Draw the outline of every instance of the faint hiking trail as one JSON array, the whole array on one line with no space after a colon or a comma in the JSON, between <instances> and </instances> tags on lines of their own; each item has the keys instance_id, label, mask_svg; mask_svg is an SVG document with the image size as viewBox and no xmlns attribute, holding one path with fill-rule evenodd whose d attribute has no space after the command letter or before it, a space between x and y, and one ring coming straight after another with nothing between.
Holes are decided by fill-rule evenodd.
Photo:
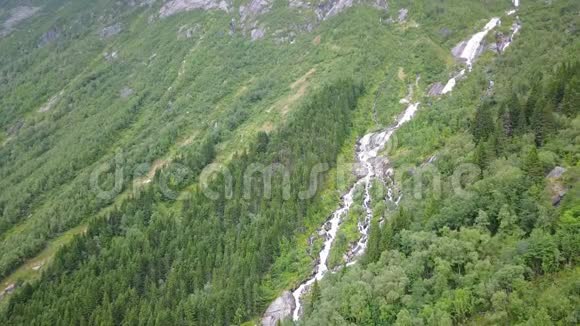
<instances>
[{"instance_id":1,"label":"faint hiking trail","mask_svg":"<svg viewBox=\"0 0 580 326\"><path fill-rule=\"evenodd\" d=\"M413 89L411 84L409 94L406 98L401 99L400 104L409 104L395 124L381 131L366 134L358 141L356 151L357 163L364 167L364 172L342 198L340 208L333 212L328 220L322 225L320 234L325 236L323 248L319 253L317 263L310 278L302 282L291 294L294 302L290 302L290 295L287 291L271 305L262 321L262 325L275 325L280 320L287 318L292 311L292 320L298 321L303 312L303 297L315 282L322 280L329 271L327 263L332 246L340 227L343 218L350 210L353 204L354 193L359 186L364 186L363 207L366 215L358 224L358 229L361 235L359 241L352 245L350 250L344 257L347 266L353 265L366 251L372 215L371 199L371 190L373 181L378 180L387 186L387 195L386 199L398 205L401 198L394 198L395 188L392 168L385 169L388 162L388 158L378 156L394 133L398 129L404 124L412 119L418 108L420 103L413 101ZM467 68L462 70L448 81L439 95L451 92L456 85L458 80L472 70L475 58L481 53L484 40L488 33L501 23L500 18L494 17L484 26L483 30L473 35L469 40L461 42L453 51L456 58L465 62ZM498 51L502 51L510 45L514 36L521 28L518 16L512 28L511 34L508 41L498 47ZM514 8L506 13L509 17L516 13L519 6L519 0L513 0ZM376 97L372 107L373 120L378 124L376 114ZM379 85L379 93L384 85ZM390 179L388 184L386 179ZM268 312L273 312L269 316Z\"/></svg>"}]
</instances>

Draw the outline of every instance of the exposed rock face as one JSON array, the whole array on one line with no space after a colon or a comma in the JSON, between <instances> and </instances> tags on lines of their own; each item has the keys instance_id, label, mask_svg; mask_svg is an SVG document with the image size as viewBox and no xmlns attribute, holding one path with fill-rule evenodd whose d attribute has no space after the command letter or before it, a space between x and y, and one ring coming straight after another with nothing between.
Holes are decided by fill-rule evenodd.
<instances>
[{"instance_id":1,"label":"exposed rock face","mask_svg":"<svg viewBox=\"0 0 580 326\"><path fill-rule=\"evenodd\" d=\"M188 25L184 25L180 27L177 33L177 38L180 39L187 39L191 38L198 33L201 29L201 25L197 24L196 24L192 26Z\"/></svg>"},{"instance_id":2,"label":"exposed rock face","mask_svg":"<svg viewBox=\"0 0 580 326\"><path fill-rule=\"evenodd\" d=\"M353 0L328 0L327 2L321 3L315 11L316 14L319 20L324 20L331 17L336 15L344 10L353 6L354 2Z\"/></svg>"},{"instance_id":3,"label":"exposed rock face","mask_svg":"<svg viewBox=\"0 0 580 326\"><path fill-rule=\"evenodd\" d=\"M401 23L406 21L408 16L408 9L404 8L403 8L399 10L398 22L399 21Z\"/></svg>"},{"instance_id":4,"label":"exposed rock face","mask_svg":"<svg viewBox=\"0 0 580 326\"><path fill-rule=\"evenodd\" d=\"M268 0L252 0L246 5L241 5L239 10L241 22L245 22L250 18L254 18L265 13L269 12L272 6L272 1Z\"/></svg>"},{"instance_id":5,"label":"exposed rock face","mask_svg":"<svg viewBox=\"0 0 580 326\"><path fill-rule=\"evenodd\" d=\"M558 166L557 166L548 174L547 178L553 179L558 178L559 178L568 170L562 167Z\"/></svg>"},{"instance_id":6,"label":"exposed rock face","mask_svg":"<svg viewBox=\"0 0 580 326\"><path fill-rule=\"evenodd\" d=\"M60 31L56 28L53 28L48 31L41 36L38 43L38 47L43 47L57 40L61 35Z\"/></svg>"},{"instance_id":7,"label":"exposed rock face","mask_svg":"<svg viewBox=\"0 0 580 326\"><path fill-rule=\"evenodd\" d=\"M259 27L254 29L251 32L251 40L254 41L255 41L264 37L265 35L265 31L263 28Z\"/></svg>"},{"instance_id":8,"label":"exposed rock face","mask_svg":"<svg viewBox=\"0 0 580 326\"><path fill-rule=\"evenodd\" d=\"M306 1L298 0L290 0L289 3L289 7L292 8L310 8L310 3Z\"/></svg>"},{"instance_id":9,"label":"exposed rock face","mask_svg":"<svg viewBox=\"0 0 580 326\"><path fill-rule=\"evenodd\" d=\"M299 8L303 9L316 7L315 12L319 20L323 20L330 17L334 16L342 11L347 8L351 7L356 4L361 3L366 3L373 6L374 8L382 10L388 10L388 0L376 0L372 1L358 0L328 0L320 2L318 5L313 5L312 1L308 0L289 0L289 8Z\"/></svg>"},{"instance_id":10,"label":"exposed rock face","mask_svg":"<svg viewBox=\"0 0 580 326\"><path fill-rule=\"evenodd\" d=\"M430 96L437 96L441 95L444 88L444 86L441 82L437 82L433 84L429 87L428 94Z\"/></svg>"},{"instance_id":11,"label":"exposed rock face","mask_svg":"<svg viewBox=\"0 0 580 326\"><path fill-rule=\"evenodd\" d=\"M198 9L208 10L212 9L221 10L228 12L230 7L228 3L224 0L170 0L163 5L159 13L162 18L181 12L193 10Z\"/></svg>"},{"instance_id":12,"label":"exposed rock face","mask_svg":"<svg viewBox=\"0 0 580 326\"><path fill-rule=\"evenodd\" d=\"M41 107L38 110L40 113L47 112L56 104L62 95L63 93L63 91L60 92L60 93L56 95L49 99L47 103Z\"/></svg>"},{"instance_id":13,"label":"exposed rock face","mask_svg":"<svg viewBox=\"0 0 580 326\"><path fill-rule=\"evenodd\" d=\"M109 26L106 27L101 30L99 34L102 39L104 39L112 37L118 34L122 31L122 26L120 23L116 23L116 24Z\"/></svg>"},{"instance_id":14,"label":"exposed rock face","mask_svg":"<svg viewBox=\"0 0 580 326\"><path fill-rule=\"evenodd\" d=\"M460 57L464 50L467 44L467 42L466 41L462 41L456 45L452 50L452 55L456 58L460 58Z\"/></svg>"},{"instance_id":15,"label":"exposed rock face","mask_svg":"<svg viewBox=\"0 0 580 326\"><path fill-rule=\"evenodd\" d=\"M14 284L9 284L4 290L0 291L0 300L6 295L11 293L16 289L16 285Z\"/></svg>"},{"instance_id":16,"label":"exposed rock face","mask_svg":"<svg viewBox=\"0 0 580 326\"><path fill-rule=\"evenodd\" d=\"M132 7L136 7L151 6L157 0L128 0L127 5Z\"/></svg>"},{"instance_id":17,"label":"exposed rock face","mask_svg":"<svg viewBox=\"0 0 580 326\"><path fill-rule=\"evenodd\" d=\"M376 0L374 4L372 5L376 8L382 10L388 10L388 4L387 0Z\"/></svg>"},{"instance_id":18,"label":"exposed rock face","mask_svg":"<svg viewBox=\"0 0 580 326\"><path fill-rule=\"evenodd\" d=\"M291 292L286 291L269 306L264 315L261 321L263 326L276 326L278 322L283 320L291 316L296 306L294 298Z\"/></svg>"},{"instance_id":19,"label":"exposed rock face","mask_svg":"<svg viewBox=\"0 0 580 326\"><path fill-rule=\"evenodd\" d=\"M549 186L551 191L552 197L552 202L553 206L557 206L561 201L567 192L567 190L563 184L561 180L562 175L567 171L564 167L557 166L546 176L549 181Z\"/></svg>"},{"instance_id":20,"label":"exposed rock face","mask_svg":"<svg viewBox=\"0 0 580 326\"><path fill-rule=\"evenodd\" d=\"M37 13L40 9L40 7L22 6L18 6L10 10L10 15L7 20L3 24L3 28L0 32L0 37L6 36L12 32L14 27L21 22L26 19L31 17Z\"/></svg>"},{"instance_id":21,"label":"exposed rock face","mask_svg":"<svg viewBox=\"0 0 580 326\"><path fill-rule=\"evenodd\" d=\"M116 51L112 51L110 52L105 52L103 55L106 61L111 62L117 59L118 57L118 52Z\"/></svg>"},{"instance_id":22,"label":"exposed rock face","mask_svg":"<svg viewBox=\"0 0 580 326\"><path fill-rule=\"evenodd\" d=\"M365 3L381 10L388 10L388 0L322 0L323 2L319 4L315 4L310 0L289 0L288 7L300 10L304 9L309 10L313 10L317 20L300 26L295 25L291 26L284 30L278 30L273 32L275 42L279 44L293 42L296 34L305 30L310 32L316 23L336 15L346 9L360 3ZM267 27L259 24L259 17L271 11L273 4L273 0L250 0L246 3L239 6L238 16L234 15L229 25L229 31L230 35L238 31L250 36L253 41L260 39L266 36ZM233 9L232 0L167 0L159 12L159 17L163 18L181 12L193 10L197 9L202 10L222 10L230 13ZM179 31L179 37L183 37L182 30ZM184 38L190 38L187 33Z\"/></svg>"},{"instance_id":23,"label":"exposed rock face","mask_svg":"<svg viewBox=\"0 0 580 326\"><path fill-rule=\"evenodd\" d=\"M134 93L133 89L127 86L123 87L120 92L120 97L123 98L127 98L133 94Z\"/></svg>"}]
</instances>

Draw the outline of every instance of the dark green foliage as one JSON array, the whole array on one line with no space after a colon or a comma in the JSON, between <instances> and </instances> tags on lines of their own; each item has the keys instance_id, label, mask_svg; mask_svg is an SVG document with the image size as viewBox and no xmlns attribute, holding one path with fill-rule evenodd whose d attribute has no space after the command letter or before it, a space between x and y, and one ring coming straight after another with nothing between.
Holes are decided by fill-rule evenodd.
<instances>
[{"instance_id":1,"label":"dark green foliage","mask_svg":"<svg viewBox=\"0 0 580 326\"><path fill-rule=\"evenodd\" d=\"M532 147L532 148L529 152L525 157L523 163L522 169L526 174L527 178L533 183L540 183L544 178L544 172L539 159L536 147Z\"/></svg>"},{"instance_id":2,"label":"dark green foliage","mask_svg":"<svg viewBox=\"0 0 580 326\"><path fill-rule=\"evenodd\" d=\"M21 284L13 296L2 301L1 325L236 325L256 319L283 289L290 289L311 271L311 258L302 240L325 219L338 200L337 189L326 173L316 179L332 195L299 200L299 192L309 187L311 167L322 162L334 169L338 154L351 150L356 138L371 126L369 102L360 83L336 77L354 76L376 91L375 108L377 124L389 124L401 107L398 101L420 74L414 97L422 103L415 120L396 131L400 147L387 154L396 171L402 164L420 164L433 155L443 180L441 189L428 189L420 200L404 188L400 209L375 205L368 250L361 262L315 283L306 306L305 325L333 325L578 324L579 194L576 167L580 160L578 124L579 83L577 3L571 0L553 2L525 1L520 12L525 25L507 52L499 57L484 51L472 73L450 95L435 99L420 98L428 84L446 79L452 68L448 50L492 16L501 15L512 5L506 0L389 1L390 10L379 13L370 6L359 6L322 23L311 32L299 31L291 44L279 44L272 32L308 26L309 19L283 1L275 1L271 12L260 19L270 34L254 43L239 31L228 36L232 13L196 10L157 21L160 0L151 7L133 5L140 1L49 1L41 4L46 11L9 37L0 39L0 232L0 275L4 276L40 252L52 238L80 224L88 223L90 228L59 251L38 281ZM142 178L151 168L140 163L166 159L175 163L157 171L151 185L107 199L98 198L87 185L91 172L104 164L110 168L99 181L104 188L112 188L117 154L122 147L121 165ZM247 193L243 173L253 164L282 164L291 173L290 192L286 192L283 173L274 173L271 192L263 188L263 173L254 173ZM216 161L225 164L232 175L232 192L226 192L228 178L218 173L209 179L209 189L218 195L210 199L197 182L205 166ZM568 192L557 208L550 201L552 181L544 177L556 164L567 168L562 187ZM453 174L458 165L476 163L473 176L460 182L466 193L454 193ZM109 40L100 39L98 30L120 21L124 32ZM489 76L496 81L496 96L481 103L479 95ZM55 28L64 35L54 43L38 45L44 31ZM386 23L402 8L410 9L407 23ZM187 40L175 34L183 25L199 33ZM65 91L48 112L38 110L59 92ZM300 93L303 104L299 109L283 106ZM347 249L349 240L341 233L335 243ZM177 196L164 196L160 180ZM118 94L127 86L134 92L126 98ZM132 176L123 182L124 191L131 187ZM187 166L188 174L180 175L178 166ZM111 51L118 51L119 59L110 61ZM305 95L298 80L306 80ZM401 67L407 76L397 80ZM7 9L20 3L8 0ZM0 10L2 23L8 10Z\"/></svg>"},{"instance_id":3,"label":"dark green foliage","mask_svg":"<svg viewBox=\"0 0 580 326\"><path fill-rule=\"evenodd\" d=\"M325 162L332 166L340 148L349 133L349 119L363 88L348 81L341 81L324 89L293 115L284 128L270 136L258 135L253 150L234 159L228 168L234 177L232 199L225 201L225 178L216 178L209 187L219 193L219 198L210 201L201 190L195 191L179 213L169 213L151 207L157 188L151 186L135 199L91 226L86 236L78 239L58 255L53 265L32 293L15 295L7 315L10 323L19 323L31 318L37 321L61 319L69 324L104 323L123 324L155 317L160 324L229 324L250 318L260 313L269 300L263 281L276 257L280 254L282 242L292 238L311 211L316 209L315 198L304 201L299 199L298 192L309 188L309 174L300 175L318 163ZM246 197L243 177L249 166L255 163L283 163L293 175L289 200L283 198L283 183L275 175L270 197L263 187L252 187L252 196ZM202 148L198 159L184 159L184 164L200 164L211 158L212 149L202 150L213 143L209 141ZM256 174L252 177L254 186L261 185L262 175ZM156 307L144 315L143 307ZM72 298L83 297L80 302Z\"/></svg>"},{"instance_id":4,"label":"dark green foliage","mask_svg":"<svg viewBox=\"0 0 580 326\"><path fill-rule=\"evenodd\" d=\"M479 106L478 107L475 114L474 123L472 129L472 133L474 137L476 143L480 143L482 141L486 141L494 132L494 127L495 127L490 110L490 106L486 104Z\"/></svg>"},{"instance_id":5,"label":"dark green foliage","mask_svg":"<svg viewBox=\"0 0 580 326\"><path fill-rule=\"evenodd\" d=\"M537 49L537 42L521 40L503 58L490 60L476 74L492 78L496 83L496 97L483 103L472 94L482 94L485 90L475 77L458 88L452 98L442 99L417 116L413 126L397 130L397 136L402 148L389 158L395 169L409 169L407 164L424 165L425 159L434 155L438 158L433 163L441 173L443 187L428 191L426 198L415 200L413 189L403 188L402 211L385 211L385 224L371 232L365 264L355 265L346 272L330 276L321 283L323 302L305 316L304 325L446 325L577 324L580 317L576 307L580 301L578 293L579 226L578 137L580 133L576 103L572 110L565 98L577 96L578 86L570 87L578 74L577 39L566 32L564 26L554 27L553 19L573 20L565 12L578 9L577 4L563 3L560 9L528 3L529 29L522 31L522 36L533 38L536 33L565 36L548 41L543 49ZM455 172L467 162L474 162L478 167L469 166L473 175L460 192ZM549 64L544 61L551 48L572 45L566 55L552 57ZM568 171L560 178L545 177L556 166L564 166ZM550 197L564 188L568 191L559 204ZM381 244L377 251L378 238Z\"/></svg>"}]
</instances>

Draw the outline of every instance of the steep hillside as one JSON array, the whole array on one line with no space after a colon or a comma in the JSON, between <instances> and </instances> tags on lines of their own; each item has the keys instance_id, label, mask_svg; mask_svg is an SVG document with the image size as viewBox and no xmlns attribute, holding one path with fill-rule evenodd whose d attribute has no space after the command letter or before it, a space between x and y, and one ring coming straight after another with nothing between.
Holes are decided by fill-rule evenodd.
<instances>
[{"instance_id":1,"label":"steep hillside","mask_svg":"<svg viewBox=\"0 0 580 326\"><path fill-rule=\"evenodd\" d=\"M460 323L528 320L528 314L492 316L492 298L474 290L492 281L451 263L437 291L430 288L442 258L424 253L427 268L417 276L404 269L419 246L468 238L464 247L455 247L457 259L467 255L476 266L486 263L487 276L512 266L524 285L551 277L574 280L577 257L577 205L574 196L577 183L578 5L573 1L528 1L513 15L511 1L442 0L436 1L159 0L107 1L0 1L0 228L1 324L227 324L258 323L270 304L284 291L295 290L313 273L319 252L328 244L328 277L304 291L303 319L306 324L393 323L401 313L417 321L428 306L434 306L439 320ZM365 189L353 187L353 210L336 220L336 239L316 235L344 194L364 174L347 164L359 157L363 135L392 129L397 146L371 140L369 163L386 156L396 173L412 170L428 159L442 174L443 192L416 197L405 185L412 182L395 174L386 185L402 197L397 209L391 194L385 201L369 167ZM371 312L360 308L345 312L337 307L362 304L360 293L340 292L358 277L361 290L374 280L364 275L389 273L393 267L408 273L397 298L385 299L367 292ZM447 188L456 165L473 162L482 170L468 198L459 198ZM548 238L558 255L548 268L521 248ZM475 58L462 57L471 37L486 27L491 17L502 17L476 45ZM459 313L440 302L466 292L470 306ZM557 165L568 171L555 184L542 178ZM505 189L531 189L508 195L496 189L495 180L505 182ZM514 217L509 235L499 226L506 214ZM517 127L510 109L521 104L522 112ZM484 215L488 229L476 228L474 218ZM562 295L573 310L577 294ZM550 317L555 321L573 318L562 313ZM550 190L562 197L552 207ZM368 251L354 249L357 241L367 247ZM497 253L497 246L515 249ZM461 74L472 59L478 62ZM373 218L364 223L367 209ZM539 284L534 291L549 291ZM549 310L549 304L532 302Z\"/></svg>"},{"instance_id":2,"label":"steep hillside","mask_svg":"<svg viewBox=\"0 0 580 326\"><path fill-rule=\"evenodd\" d=\"M578 154L580 129L578 114L579 44L576 33L578 4L562 2L551 4L525 2L518 11L521 22L521 32L501 57L484 57L479 60L470 76L454 89L452 95L426 103L427 108L419 111L416 118L398 131L398 147L386 151L395 172L399 201L395 207L379 183L372 198L387 202L372 207L372 221L367 253L360 263L330 275L313 288L305 304L304 325L377 325L528 324L532 325L577 324L579 319L578 271L580 218Z\"/></svg>"}]
</instances>

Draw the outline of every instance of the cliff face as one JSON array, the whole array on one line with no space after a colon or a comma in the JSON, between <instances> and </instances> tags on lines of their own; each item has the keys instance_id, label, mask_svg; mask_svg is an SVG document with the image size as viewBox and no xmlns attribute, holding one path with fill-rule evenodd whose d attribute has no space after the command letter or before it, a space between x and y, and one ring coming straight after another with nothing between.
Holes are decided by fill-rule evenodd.
<instances>
[{"instance_id":1,"label":"cliff face","mask_svg":"<svg viewBox=\"0 0 580 326\"><path fill-rule=\"evenodd\" d=\"M160 17L165 17L173 15L177 13L187 11L199 9L206 10L222 10L229 13L229 6L227 2L223 0L170 0L163 5L159 12Z\"/></svg>"},{"instance_id":2,"label":"cliff face","mask_svg":"<svg viewBox=\"0 0 580 326\"><path fill-rule=\"evenodd\" d=\"M236 7L230 0L168 0L163 5L159 11L159 18L165 18L183 12L195 10L219 10L232 15L232 22L230 28L233 32L237 29L247 35L253 40L257 40L265 37L268 33L268 27L260 23L261 18L272 10L273 0L251 0ZM312 1L290 0L288 4L288 8L303 13L311 12L315 18L308 24L306 30L311 30L312 26L338 14L351 7L358 4L366 4L381 10L388 10L388 4L386 0L327 0L315 5Z\"/></svg>"},{"instance_id":3,"label":"cliff face","mask_svg":"<svg viewBox=\"0 0 580 326\"><path fill-rule=\"evenodd\" d=\"M296 306L294 298L291 292L286 291L269 306L263 317L261 322L263 326L276 326L278 322L291 317L292 313Z\"/></svg>"},{"instance_id":4,"label":"cliff face","mask_svg":"<svg viewBox=\"0 0 580 326\"><path fill-rule=\"evenodd\" d=\"M23 6L19 6L10 10L9 18L2 24L2 28L0 31L0 37L6 36L11 33L16 26L23 21L33 16L42 8L39 7Z\"/></svg>"}]
</instances>

